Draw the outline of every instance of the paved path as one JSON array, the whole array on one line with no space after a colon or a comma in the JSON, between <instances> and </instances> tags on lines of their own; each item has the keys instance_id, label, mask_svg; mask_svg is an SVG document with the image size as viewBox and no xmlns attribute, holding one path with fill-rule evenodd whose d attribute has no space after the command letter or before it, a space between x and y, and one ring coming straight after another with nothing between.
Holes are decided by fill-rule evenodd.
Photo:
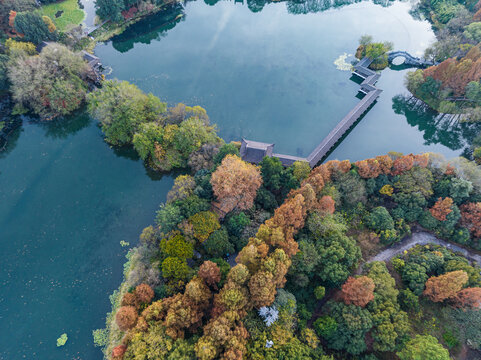
<instances>
[{"instance_id":1,"label":"paved path","mask_svg":"<svg viewBox=\"0 0 481 360\"><path fill-rule=\"evenodd\" d=\"M375 261L387 261L396 255L400 254L416 245L424 245L432 243L444 246L453 251L462 253L467 259L481 266L481 255L475 252L441 239L436 238L434 235L426 232L416 232L409 237L398 243L384 250L366 261L368 263Z\"/></svg>"}]
</instances>

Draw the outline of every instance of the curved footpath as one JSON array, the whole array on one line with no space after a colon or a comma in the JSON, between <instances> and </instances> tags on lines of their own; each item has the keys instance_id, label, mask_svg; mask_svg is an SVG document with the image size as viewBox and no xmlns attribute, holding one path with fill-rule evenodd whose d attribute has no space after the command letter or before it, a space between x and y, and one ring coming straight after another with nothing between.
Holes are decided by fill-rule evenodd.
<instances>
[{"instance_id":1,"label":"curved footpath","mask_svg":"<svg viewBox=\"0 0 481 360\"><path fill-rule=\"evenodd\" d=\"M481 267L481 255L475 252L449 242L438 238L427 232L423 231L413 233L411 236L406 238L400 242L382 251L376 255L368 259L365 263L369 263L375 261L385 261L389 260L396 255L400 254L416 245L424 245L432 243L441 245L453 251L461 253L464 256L469 260L476 263Z\"/></svg>"}]
</instances>

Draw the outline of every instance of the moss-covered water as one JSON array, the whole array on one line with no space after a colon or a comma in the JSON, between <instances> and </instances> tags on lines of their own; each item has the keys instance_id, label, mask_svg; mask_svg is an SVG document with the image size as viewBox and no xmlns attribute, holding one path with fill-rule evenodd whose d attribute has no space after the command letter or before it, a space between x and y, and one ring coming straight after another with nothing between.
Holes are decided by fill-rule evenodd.
<instances>
[{"instance_id":1,"label":"moss-covered water","mask_svg":"<svg viewBox=\"0 0 481 360\"><path fill-rule=\"evenodd\" d=\"M377 40L392 40L396 48L418 54L434 39L428 23L413 19L409 13L410 3L394 3L389 8L366 2L330 9L331 2L309 1L304 4L251 2L247 3L219 2L212 6L199 1L187 4L180 18L181 10L142 21L111 42L98 46L96 52L104 64L112 68L111 77L127 80L171 103L182 102L204 106L226 140L238 139L243 136L255 140L275 142L277 151L306 155L357 101L358 84L350 80L350 72L337 69L335 62L344 53L354 53L359 36L368 32ZM101 359L101 352L93 347L91 331L103 325L105 314L110 308L108 296L119 285L126 247L119 245L122 240L134 245L142 228L152 222L155 211L172 184L171 176L155 176L147 171L139 159L129 150L116 151L107 145L94 121L80 114L65 123L36 124L28 122L12 137L7 151L0 155L0 239L2 246L0 309L0 359ZM437 151L449 156L459 155L465 146L465 138L473 135L469 128L441 119L436 129L435 115L410 105L404 96L403 78L405 71L384 70L378 86L384 90L378 102L330 156L355 160L393 150L405 152ZM68 335L67 343L57 349L56 340L63 332Z\"/></svg>"}]
</instances>

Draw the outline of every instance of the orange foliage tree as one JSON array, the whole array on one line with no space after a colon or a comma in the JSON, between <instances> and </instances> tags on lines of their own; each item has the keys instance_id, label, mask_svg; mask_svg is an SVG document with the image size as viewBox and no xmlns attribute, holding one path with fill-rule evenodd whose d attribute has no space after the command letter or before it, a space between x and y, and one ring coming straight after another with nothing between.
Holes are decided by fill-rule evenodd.
<instances>
[{"instance_id":1,"label":"orange foliage tree","mask_svg":"<svg viewBox=\"0 0 481 360\"><path fill-rule=\"evenodd\" d=\"M395 175L400 175L411 169L414 165L414 158L412 154L401 156L394 160L393 165L392 174Z\"/></svg>"},{"instance_id":2,"label":"orange foliage tree","mask_svg":"<svg viewBox=\"0 0 481 360\"><path fill-rule=\"evenodd\" d=\"M374 281L370 278L366 276L356 277L358 278L350 277L346 281L342 286L342 295L343 301L347 304L353 304L358 306L365 307L368 303L374 299L374 290L375 286Z\"/></svg>"},{"instance_id":3,"label":"orange foliage tree","mask_svg":"<svg viewBox=\"0 0 481 360\"><path fill-rule=\"evenodd\" d=\"M319 202L318 208L320 213L326 213L333 214L335 211L335 203L334 199L330 196L328 195L324 195L326 196L322 196Z\"/></svg>"},{"instance_id":4,"label":"orange foliage tree","mask_svg":"<svg viewBox=\"0 0 481 360\"><path fill-rule=\"evenodd\" d=\"M374 159L365 159L367 160L362 160L355 163L358 169L357 170L359 175L363 178L374 178L378 177L381 173L382 171L379 163L378 160Z\"/></svg>"},{"instance_id":5,"label":"orange foliage tree","mask_svg":"<svg viewBox=\"0 0 481 360\"><path fill-rule=\"evenodd\" d=\"M147 304L151 302L154 297L154 291L149 285L145 284L139 284L135 289L135 295L139 302L142 303Z\"/></svg>"},{"instance_id":6,"label":"orange foliage tree","mask_svg":"<svg viewBox=\"0 0 481 360\"><path fill-rule=\"evenodd\" d=\"M223 160L221 164L212 175L211 182L214 194L217 200L216 206L223 212L227 213L237 208L241 210L252 207L258 189L262 183L262 179L259 168L244 161L235 155L227 155Z\"/></svg>"},{"instance_id":7,"label":"orange foliage tree","mask_svg":"<svg viewBox=\"0 0 481 360\"><path fill-rule=\"evenodd\" d=\"M473 46L469 51L465 57L459 60L455 58L450 58L440 63L439 65L430 67L424 71L424 76L426 77L430 76L436 80L441 81L441 88L448 88L452 90L455 96L459 96L463 95L467 84L472 81L478 81L481 76L481 52L478 46Z\"/></svg>"},{"instance_id":8,"label":"orange foliage tree","mask_svg":"<svg viewBox=\"0 0 481 360\"><path fill-rule=\"evenodd\" d=\"M447 196L444 200L440 197L433 207L429 210L432 216L438 220L441 221L445 221L448 214L452 212L451 208L453 204L453 200Z\"/></svg>"},{"instance_id":9,"label":"orange foliage tree","mask_svg":"<svg viewBox=\"0 0 481 360\"><path fill-rule=\"evenodd\" d=\"M213 262L209 261L205 261L200 267L198 272L198 276L204 280L206 284L212 287L217 288L217 284L220 282L221 278L221 273L219 267Z\"/></svg>"},{"instance_id":10,"label":"orange foliage tree","mask_svg":"<svg viewBox=\"0 0 481 360\"><path fill-rule=\"evenodd\" d=\"M118 310L116 314L116 322L120 329L120 330L125 331L130 329L134 327L137 321L138 316L136 308L132 306L123 306L118 309Z\"/></svg>"},{"instance_id":11,"label":"orange foliage tree","mask_svg":"<svg viewBox=\"0 0 481 360\"><path fill-rule=\"evenodd\" d=\"M466 284L468 280L468 276L466 272L462 270L457 270L436 277L432 277L428 279L425 285L425 289L423 293L427 297L434 302L441 302L449 298L453 298L462 288L464 284Z\"/></svg>"},{"instance_id":12,"label":"orange foliage tree","mask_svg":"<svg viewBox=\"0 0 481 360\"><path fill-rule=\"evenodd\" d=\"M454 299L454 306L462 308L466 308L481 309L481 287L476 287L474 288L467 288L462 290L457 293Z\"/></svg>"},{"instance_id":13,"label":"orange foliage tree","mask_svg":"<svg viewBox=\"0 0 481 360\"><path fill-rule=\"evenodd\" d=\"M464 204L460 207L461 213L461 223L470 230L471 234L476 237L481 237L481 203L468 203Z\"/></svg>"},{"instance_id":14,"label":"orange foliage tree","mask_svg":"<svg viewBox=\"0 0 481 360\"><path fill-rule=\"evenodd\" d=\"M136 308L138 307L139 303L137 297L134 293L133 293L128 292L123 295L121 303L122 306L132 306Z\"/></svg>"},{"instance_id":15,"label":"orange foliage tree","mask_svg":"<svg viewBox=\"0 0 481 360\"><path fill-rule=\"evenodd\" d=\"M128 348L124 345L119 345L115 347L114 347L112 351L112 360L121 360L127 349Z\"/></svg>"}]
</instances>

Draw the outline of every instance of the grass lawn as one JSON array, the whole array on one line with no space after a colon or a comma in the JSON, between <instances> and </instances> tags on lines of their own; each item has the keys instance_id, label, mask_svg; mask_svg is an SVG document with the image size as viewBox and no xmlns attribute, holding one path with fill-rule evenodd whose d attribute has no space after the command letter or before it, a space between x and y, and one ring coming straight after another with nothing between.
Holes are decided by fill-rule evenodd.
<instances>
[{"instance_id":1,"label":"grass lawn","mask_svg":"<svg viewBox=\"0 0 481 360\"><path fill-rule=\"evenodd\" d=\"M53 3L42 6L41 10L43 14L48 16L52 19L56 26L59 31L65 31L71 25L79 25L83 20L85 16L84 11L79 8L77 0L65 0L55 3ZM64 12L56 19L55 15L59 10Z\"/></svg>"}]
</instances>

